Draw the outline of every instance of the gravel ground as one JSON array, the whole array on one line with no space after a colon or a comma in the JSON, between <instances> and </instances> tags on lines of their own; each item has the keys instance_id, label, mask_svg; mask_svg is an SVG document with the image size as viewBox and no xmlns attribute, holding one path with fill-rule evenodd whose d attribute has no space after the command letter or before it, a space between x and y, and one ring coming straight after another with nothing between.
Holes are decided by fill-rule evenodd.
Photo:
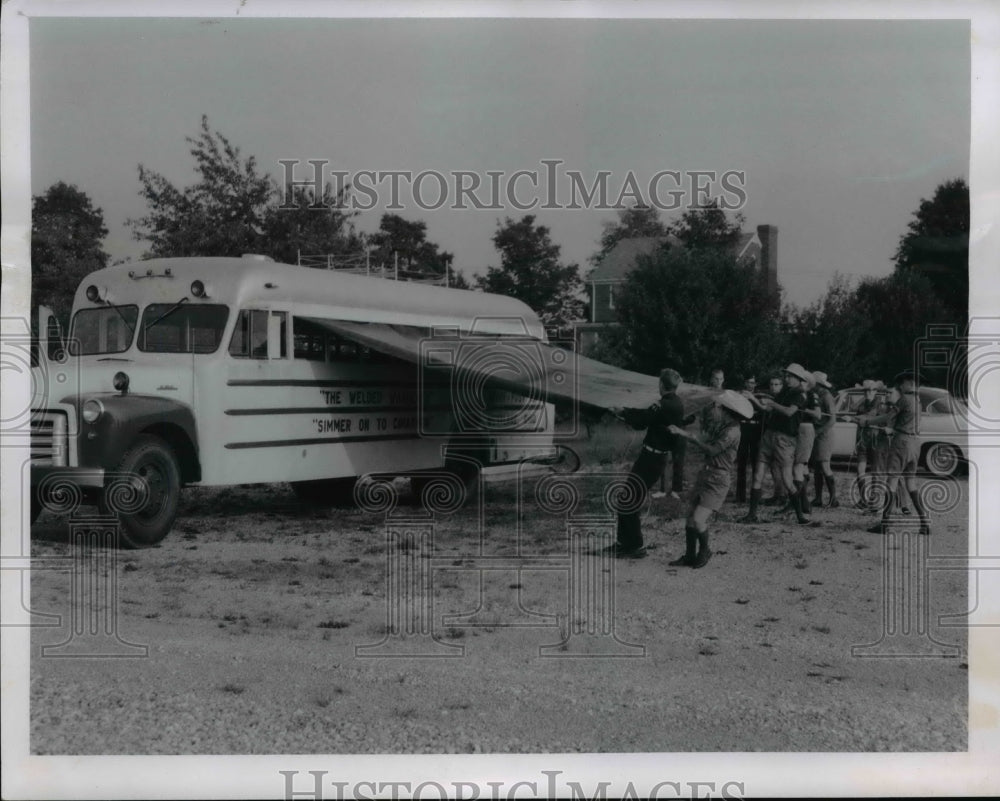
<instances>
[{"instance_id":1,"label":"gravel ground","mask_svg":"<svg viewBox=\"0 0 1000 801\"><path fill-rule=\"evenodd\" d=\"M817 510L818 527L804 528L769 511L764 525L744 526L733 521L745 510L730 502L716 519L712 561L701 571L667 566L683 547L683 505L668 498L651 501L643 524L652 551L646 559L613 563L615 642L602 636L540 654L539 646L558 645L574 622L567 569L486 571L473 570L480 547L494 556L534 558L536 565L566 553L566 520L529 504L536 480L487 486L482 541L474 507L440 517L436 525L431 619L434 637L458 655L439 658L358 658L354 648L381 642L387 630L385 521L376 512L302 509L286 485L187 490L176 529L158 548L117 554L118 632L123 639L150 648L145 659L42 659L38 647L66 640L67 629L35 629L31 682L31 752L38 754L472 753L728 751L947 751L967 748L967 671L964 629L938 626L938 616L967 610L966 575L962 570L934 571L929 589L929 635L958 649L954 658L858 658L850 647L878 641L883 629L883 538L863 532L873 519L852 508ZM32 576L32 608L65 615L73 609L68 569L42 570ZM964 501L936 515L930 554L963 557L967 546L967 509ZM40 566L64 566L69 550L66 521L43 516L33 531L33 552ZM579 657L610 644L642 646L642 657ZM585 498L600 498L600 478L576 477ZM479 626L461 626L443 617L477 610ZM526 525L519 547L512 533L519 518ZM851 477L837 474L844 497ZM92 552L82 558L91 567L102 554ZM952 488L968 492L964 477Z\"/></svg>"}]
</instances>

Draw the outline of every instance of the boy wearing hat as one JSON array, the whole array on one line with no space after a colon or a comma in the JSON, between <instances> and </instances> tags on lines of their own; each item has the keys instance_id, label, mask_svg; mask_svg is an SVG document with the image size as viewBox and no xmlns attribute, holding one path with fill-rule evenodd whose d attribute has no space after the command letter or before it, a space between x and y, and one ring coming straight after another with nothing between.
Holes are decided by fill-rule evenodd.
<instances>
[{"instance_id":1,"label":"boy wearing hat","mask_svg":"<svg viewBox=\"0 0 1000 801\"><path fill-rule=\"evenodd\" d=\"M800 410L798 418L799 424L797 433L793 472L794 483L799 495L803 514L808 516L812 511L808 493L809 475L809 467L816 435L815 425L821 417L819 398L816 392L813 373L805 371L802 388L805 395L805 404Z\"/></svg>"},{"instance_id":2,"label":"boy wearing hat","mask_svg":"<svg viewBox=\"0 0 1000 801\"><path fill-rule=\"evenodd\" d=\"M911 369L897 375L893 382L899 394L886 414L864 418L865 425L885 425L893 431L887 459L887 493L884 503L882 520L867 530L871 533L884 533L888 525L893 504L892 499L896 491L898 482L902 479L920 520L919 534L930 535L929 519L918 493L915 478L917 463L919 455L919 428L920 406L916 393L916 376Z\"/></svg>"},{"instance_id":3,"label":"boy wearing hat","mask_svg":"<svg viewBox=\"0 0 1000 801\"><path fill-rule=\"evenodd\" d=\"M870 463L874 475L879 477L884 471L884 464L889 442L888 436L883 429L863 424L867 419L884 413L883 403L878 395L879 383L872 379L867 379L862 382L864 396L854 412L857 416L857 428L855 449L857 458L857 479L859 490L858 506L863 509L868 509L871 505L869 488L872 478L866 471Z\"/></svg>"},{"instance_id":4,"label":"boy wearing hat","mask_svg":"<svg viewBox=\"0 0 1000 801\"><path fill-rule=\"evenodd\" d=\"M751 481L758 459L763 427L762 423L763 413L759 406L756 396L757 381L755 376L751 374L745 378L743 388L740 393L749 400L754 409L754 415L751 419L741 423L741 437L739 449L737 454L736 499L737 503L745 503L747 499L747 472L751 473Z\"/></svg>"},{"instance_id":5,"label":"boy wearing hat","mask_svg":"<svg viewBox=\"0 0 1000 801\"><path fill-rule=\"evenodd\" d=\"M835 420L835 400L831 391L832 387L825 372L816 371L813 373L821 417L814 423L815 439L811 456L812 465L815 472L815 497L812 504L819 506L823 506L823 488L825 484L829 494L829 505L832 509L840 505L836 496L835 478L831 464L833 444L833 424Z\"/></svg>"},{"instance_id":6,"label":"boy wearing hat","mask_svg":"<svg viewBox=\"0 0 1000 801\"><path fill-rule=\"evenodd\" d=\"M671 433L684 437L704 451L705 463L698 475L692 495L692 504L686 523L686 549L684 555L668 564L672 566L686 566L700 568L706 565L712 554L709 547L708 522L710 516L722 506L729 491L731 475L740 441L740 422L753 416L753 408L748 400L732 390L725 390L709 410L710 424L697 435L692 434L675 425L670 426Z\"/></svg>"},{"instance_id":7,"label":"boy wearing hat","mask_svg":"<svg viewBox=\"0 0 1000 801\"><path fill-rule=\"evenodd\" d=\"M810 522L810 518L803 511L800 494L794 482L793 469L799 425L799 412L806 406L806 397L802 387L808 374L800 364L792 363L784 371L784 387L775 399L762 398L760 403L769 413L767 426L770 436L763 440L753 485L748 514L739 522L748 523L760 522L756 514L761 496L764 467L773 461L780 465L782 482L799 523L805 524Z\"/></svg>"},{"instance_id":8,"label":"boy wearing hat","mask_svg":"<svg viewBox=\"0 0 1000 801\"><path fill-rule=\"evenodd\" d=\"M673 427L683 425L684 418L683 404L675 392L682 382L681 375L670 367L661 371L659 381L660 401L645 409L611 409L610 411L635 429L647 429L641 452L632 467L629 479L636 482L641 489L643 504L650 488L665 468L667 454L674 452L676 437ZM638 503L636 511L618 514L617 542L606 549L617 558L641 558L646 555L641 530L641 522Z\"/></svg>"},{"instance_id":9,"label":"boy wearing hat","mask_svg":"<svg viewBox=\"0 0 1000 801\"><path fill-rule=\"evenodd\" d=\"M788 496L781 478L781 468L773 458L769 464L770 472L774 489L772 497L761 502L765 505L783 507L788 504ZM766 398L774 400L779 395L785 384L781 373L770 376L768 392L758 395L758 401ZM755 404L763 417L763 424L762 443L764 438L769 436L770 428L769 422L770 414L759 402ZM759 483L762 487L763 470L761 472ZM757 465L761 464L760 457Z\"/></svg>"}]
</instances>

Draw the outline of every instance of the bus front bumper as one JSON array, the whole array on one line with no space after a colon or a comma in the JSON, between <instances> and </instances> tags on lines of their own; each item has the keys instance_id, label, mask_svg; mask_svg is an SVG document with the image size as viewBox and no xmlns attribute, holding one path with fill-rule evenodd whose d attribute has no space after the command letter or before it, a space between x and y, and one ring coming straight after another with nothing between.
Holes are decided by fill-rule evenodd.
<instances>
[{"instance_id":1,"label":"bus front bumper","mask_svg":"<svg viewBox=\"0 0 1000 801\"><path fill-rule=\"evenodd\" d=\"M103 489L104 485L105 472L103 468L57 466L48 464L31 465L31 486L36 487L45 482L50 488L54 488L63 483L86 488Z\"/></svg>"}]
</instances>

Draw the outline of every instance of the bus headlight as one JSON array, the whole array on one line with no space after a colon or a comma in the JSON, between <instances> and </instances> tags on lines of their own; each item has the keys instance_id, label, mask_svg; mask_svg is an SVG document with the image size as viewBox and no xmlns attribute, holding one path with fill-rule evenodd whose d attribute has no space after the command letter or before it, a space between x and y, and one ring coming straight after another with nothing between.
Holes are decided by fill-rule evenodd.
<instances>
[{"instance_id":1,"label":"bus headlight","mask_svg":"<svg viewBox=\"0 0 1000 801\"><path fill-rule=\"evenodd\" d=\"M124 396L127 392L130 381L129 376L123 370L115 373L113 380L113 386L115 390L121 392Z\"/></svg>"},{"instance_id":2,"label":"bus headlight","mask_svg":"<svg viewBox=\"0 0 1000 801\"><path fill-rule=\"evenodd\" d=\"M89 424L95 423L104 412L104 407L100 400L96 399L89 399L82 406L81 414L84 421Z\"/></svg>"},{"instance_id":3,"label":"bus headlight","mask_svg":"<svg viewBox=\"0 0 1000 801\"><path fill-rule=\"evenodd\" d=\"M196 280L191 283L190 291L193 296L197 298L208 298L208 293L205 284L200 280Z\"/></svg>"},{"instance_id":4,"label":"bus headlight","mask_svg":"<svg viewBox=\"0 0 1000 801\"><path fill-rule=\"evenodd\" d=\"M86 289L86 297L89 302L94 303L98 302L100 299L100 292L99 288L95 285L91 284Z\"/></svg>"}]
</instances>

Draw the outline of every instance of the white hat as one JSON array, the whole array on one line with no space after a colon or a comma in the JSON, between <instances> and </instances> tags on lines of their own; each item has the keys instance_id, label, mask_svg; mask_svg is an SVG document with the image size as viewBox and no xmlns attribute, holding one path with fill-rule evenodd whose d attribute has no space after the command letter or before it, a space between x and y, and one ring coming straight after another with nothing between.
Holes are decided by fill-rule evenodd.
<instances>
[{"instance_id":1,"label":"white hat","mask_svg":"<svg viewBox=\"0 0 1000 801\"><path fill-rule=\"evenodd\" d=\"M744 396L733 390L725 390L716 398L716 403L748 419L753 417L754 411L750 401Z\"/></svg>"},{"instance_id":2,"label":"white hat","mask_svg":"<svg viewBox=\"0 0 1000 801\"><path fill-rule=\"evenodd\" d=\"M827 373L820 371L814 371L812 375L815 383L828 389L832 389L832 385L828 380Z\"/></svg>"},{"instance_id":3,"label":"white hat","mask_svg":"<svg viewBox=\"0 0 1000 801\"><path fill-rule=\"evenodd\" d=\"M785 368L784 372L793 376L805 382L810 383L813 381L812 374L807 371L799 363L791 363Z\"/></svg>"},{"instance_id":4,"label":"white hat","mask_svg":"<svg viewBox=\"0 0 1000 801\"><path fill-rule=\"evenodd\" d=\"M878 388L878 384L875 380L869 379L865 379L862 384L863 389L868 390L874 390Z\"/></svg>"}]
</instances>

